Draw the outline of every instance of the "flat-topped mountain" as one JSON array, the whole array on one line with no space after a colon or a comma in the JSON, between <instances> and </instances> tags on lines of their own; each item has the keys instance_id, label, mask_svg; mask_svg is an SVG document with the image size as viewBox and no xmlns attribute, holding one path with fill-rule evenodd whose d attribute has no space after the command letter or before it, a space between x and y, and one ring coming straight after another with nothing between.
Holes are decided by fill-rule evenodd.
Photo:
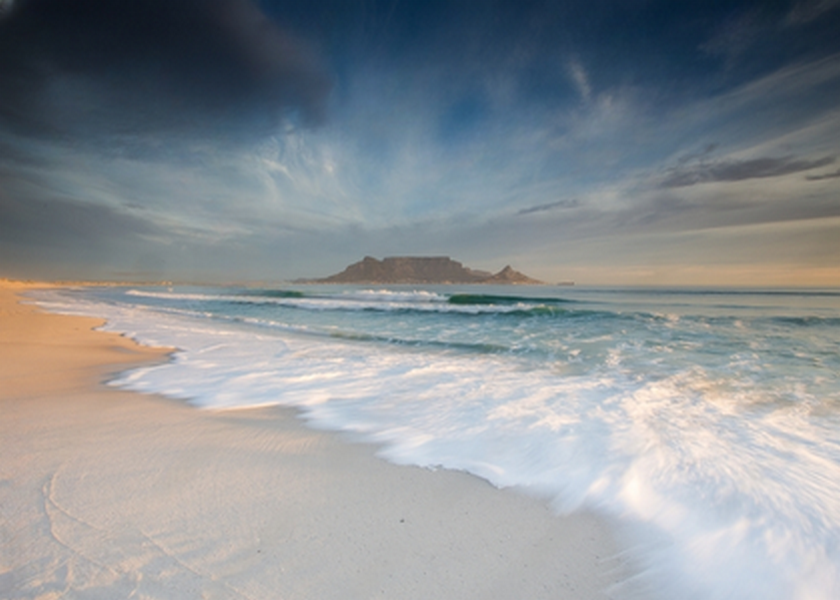
<instances>
[{"instance_id":1,"label":"flat-topped mountain","mask_svg":"<svg viewBox=\"0 0 840 600\"><path fill-rule=\"evenodd\" d=\"M331 283L438 284L463 283L478 284L542 284L543 282L529 277L507 266L496 274L468 268L448 257L387 257L381 260L368 256L362 260L349 266L343 272L321 279L305 280L312 283Z\"/></svg>"}]
</instances>

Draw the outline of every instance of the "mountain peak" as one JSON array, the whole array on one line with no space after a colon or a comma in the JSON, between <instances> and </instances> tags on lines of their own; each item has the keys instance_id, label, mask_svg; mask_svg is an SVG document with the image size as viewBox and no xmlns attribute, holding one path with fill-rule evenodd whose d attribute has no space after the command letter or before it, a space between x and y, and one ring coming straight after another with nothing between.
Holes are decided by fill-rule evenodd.
<instances>
[{"instance_id":1,"label":"mountain peak","mask_svg":"<svg viewBox=\"0 0 840 600\"><path fill-rule=\"evenodd\" d=\"M513 269L510 265L506 265L502 270L483 281L482 283L503 284L510 284L531 285L542 284L543 282L529 277Z\"/></svg>"}]
</instances>

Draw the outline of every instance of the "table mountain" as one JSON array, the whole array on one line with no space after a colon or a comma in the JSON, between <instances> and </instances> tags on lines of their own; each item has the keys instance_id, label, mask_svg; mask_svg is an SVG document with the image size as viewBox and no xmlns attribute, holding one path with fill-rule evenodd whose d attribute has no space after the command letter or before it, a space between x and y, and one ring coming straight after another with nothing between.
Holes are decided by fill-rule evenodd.
<instances>
[{"instance_id":1,"label":"table mountain","mask_svg":"<svg viewBox=\"0 0 840 600\"><path fill-rule=\"evenodd\" d=\"M353 283L412 284L542 284L542 282L522 274L507 266L496 274L464 267L462 263L445 256L433 257L387 257L382 260L367 256L363 260L350 265L342 272L322 279L306 280L311 283Z\"/></svg>"}]
</instances>

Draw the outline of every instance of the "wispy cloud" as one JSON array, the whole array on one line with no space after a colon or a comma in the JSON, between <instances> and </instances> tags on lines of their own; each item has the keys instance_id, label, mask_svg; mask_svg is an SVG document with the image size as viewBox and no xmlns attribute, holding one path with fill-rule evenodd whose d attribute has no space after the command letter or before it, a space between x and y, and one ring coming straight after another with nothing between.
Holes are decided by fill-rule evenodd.
<instances>
[{"instance_id":1,"label":"wispy cloud","mask_svg":"<svg viewBox=\"0 0 840 600\"><path fill-rule=\"evenodd\" d=\"M825 157L811 160L788 157L764 157L755 159L741 160L730 160L687 167L679 167L670 172L661 183L662 188L673 188L684 187L713 182L733 182L751 179L775 177L810 170L831 164L835 161L835 157Z\"/></svg>"},{"instance_id":2,"label":"wispy cloud","mask_svg":"<svg viewBox=\"0 0 840 600\"><path fill-rule=\"evenodd\" d=\"M840 54L835 53L815 60L789 64L756 79L750 80L725 95L722 99L725 103L720 108L724 110L743 109L750 106L759 106L775 103L785 103L796 97L811 97L821 86L836 84L840 76ZM807 109L807 105L798 104L794 106L782 104L782 107L791 110L796 114L801 109Z\"/></svg>"},{"instance_id":3,"label":"wispy cloud","mask_svg":"<svg viewBox=\"0 0 840 600\"><path fill-rule=\"evenodd\" d=\"M583 101L588 102L591 97L592 91L588 75L583 66L577 58L569 60L567 67L570 75Z\"/></svg>"},{"instance_id":4,"label":"wispy cloud","mask_svg":"<svg viewBox=\"0 0 840 600\"><path fill-rule=\"evenodd\" d=\"M581 205L577 199L565 199L558 201L539 205L521 209L515 215L524 215L561 209L573 208Z\"/></svg>"},{"instance_id":5,"label":"wispy cloud","mask_svg":"<svg viewBox=\"0 0 840 600\"><path fill-rule=\"evenodd\" d=\"M840 6L840 0L800 0L794 4L784 21L786 25L800 25L808 23L819 18L825 13Z\"/></svg>"},{"instance_id":6,"label":"wispy cloud","mask_svg":"<svg viewBox=\"0 0 840 600\"><path fill-rule=\"evenodd\" d=\"M710 55L724 57L731 61L744 53L757 41L764 31L766 26L766 20L759 10L753 10L742 12L724 21L719 25L710 39L700 45L700 50Z\"/></svg>"}]
</instances>

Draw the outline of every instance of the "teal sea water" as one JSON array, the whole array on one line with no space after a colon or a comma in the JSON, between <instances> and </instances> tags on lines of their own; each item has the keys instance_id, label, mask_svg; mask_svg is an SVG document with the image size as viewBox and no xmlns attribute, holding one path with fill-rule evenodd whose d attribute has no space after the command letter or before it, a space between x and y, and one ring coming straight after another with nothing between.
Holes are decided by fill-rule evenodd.
<instances>
[{"instance_id":1,"label":"teal sea water","mask_svg":"<svg viewBox=\"0 0 840 600\"><path fill-rule=\"evenodd\" d=\"M166 394L205 408L224 409L273 404L297 407L312 427L354 433L381 446L380 456L395 463L466 470L495 484L541 495L559 511L589 508L616 519L633 552L665 599L840 599L840 290L605 289L565 287L411 286L311 286L264 289L220 287L91 288L37 292L36 301L52 311L105 317L106 329L124 333L143 343L178 347L171 363L125 373L110 383L124 388Z\"/></svg>"}]
</instances>

